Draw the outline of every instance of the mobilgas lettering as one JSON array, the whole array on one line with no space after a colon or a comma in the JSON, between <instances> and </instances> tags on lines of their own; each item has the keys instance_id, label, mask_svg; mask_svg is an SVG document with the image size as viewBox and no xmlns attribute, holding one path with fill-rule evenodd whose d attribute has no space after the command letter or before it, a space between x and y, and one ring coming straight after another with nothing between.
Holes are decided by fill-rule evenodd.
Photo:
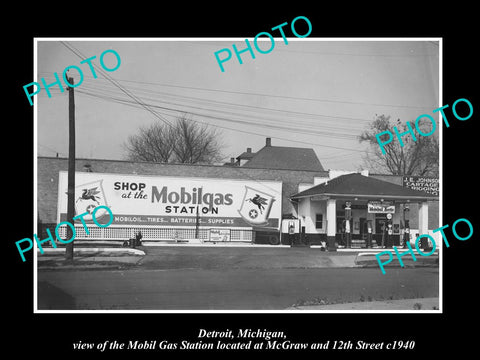
<instances>
[{"instance_id":1,"label":"mobilgas lettering","mask_svg":"<svg viewBox=\"0 0 480 360\"><path fill-rule=\"evenodd\" d=\"M167 186L163 186L161 190L158 190L157 186L152 186L152 193L151 202L158 202L175 204L180 203L180 204L207 205L211 206L214 205L231 205L233 202L233 194L229 193L225 194L219 193L203 193L203 189L194 187L191 191L187 191L185 187L181 187L179 192L171 191L169 192Z\"/></svg>"}]
</instances>

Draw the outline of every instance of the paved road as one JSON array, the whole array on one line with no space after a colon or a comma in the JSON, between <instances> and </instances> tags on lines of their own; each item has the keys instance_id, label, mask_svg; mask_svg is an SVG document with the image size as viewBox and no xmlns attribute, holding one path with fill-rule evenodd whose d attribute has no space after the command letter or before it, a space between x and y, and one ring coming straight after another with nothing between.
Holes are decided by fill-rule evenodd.
<instances>
[{"instance_id":1,"label":"paved road","mask_svg":"<svg viewBox=\"0 0 480 360\"><path fill-rule=\"evenodd\" d=\"M425 297L438 297L438 268L392 268L384 275L376 268L284 268L264 269L242 268L230 269L221 267L214 269L146 269L140 268L122 270L42 271L38 271L38 309L52 309L161 310L244 310L285 309L293 305L316 299L331 302L340 302Z\"/></svg>"},{"instance_id":2,"label":"paved road","mask_svg":"<svg viewBox=\"0 0 480 360\"><path fill-rule=\"evenodd\" d=\"M355 254L337 252L333 254L322 251L318 248L305 248L275 247L206 247L200 246L196 247L167 246L163 247L143 247L147 255L139 262L143 269L183 269L187 268L214 269L253 268L260 269L289 268L316 268L335 267L339 266L344 267L354 265Z\"/></svg>"}]
</instances>

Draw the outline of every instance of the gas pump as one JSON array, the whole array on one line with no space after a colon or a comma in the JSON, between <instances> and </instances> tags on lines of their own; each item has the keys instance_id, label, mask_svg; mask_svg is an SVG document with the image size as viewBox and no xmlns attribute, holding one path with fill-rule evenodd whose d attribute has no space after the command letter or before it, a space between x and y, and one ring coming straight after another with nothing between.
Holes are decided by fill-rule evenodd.
<instances>
[{"instance_id":1,"label":"gas pump","mask_svg":"<svg viewBox=\"0 0 480 360\"><path fill-rule=\"evenodd\" d=\"M295 223L292 219L288 224L288 235L290 242L290 244L294 244L295 240Z\"/></svg>"},{"instance_id":2,"label":"gas pump","mask_svg":"<svg viewBox=\"0 0 480 360\"><path fill-rule=\"evenodd\" d=\"M288 234L293 235L291 234L295 234L295 226L294 221L289 221L288 228Z\"/></svg>"},{"instance_id":3,"label":"gas pump","mask_svg":"<svg viewBox=\"0 0 480 360\"><path fill-rule=\"evenodd\" d=\"M385 244L386 230L386 221L382 220L380 221L381 227L381 232L382 236L381 241L381 247L384 248L385 248Z\"/></svg>"},{"instance_id":4,"label":"gas pump","mask_svg":"<svg viewBox=\"0 0 480 360\"><path fill-rule=\"evenodd\" d=\"M393 244L392 238L393 232L393 224L392 217L393 217L391 213L389 213L386 215L387 219L387 223L386 221L387 229L387 236L386 241L387 247L391 247Z\"/></svg>"},{"instance_id":5,"label":"gas pump","mask_svg":"<svg viewBox=\"0 0 480 360\"><path fill-rule=\"evenodd\" d=\"M403 248L407 248L407 245L410 241L410 235L409 216L409 212L410 210L408 205L406 203L404 206L403 213L404 223L405 225L403 237Z\"/></svg>"},{"instance_id":6,"label":"gas pump","mask_svg":"<svg viewBox=\"0 0 480 360\"><path fill-rule=\"evenodd\" d=\"M367 231L366 246L367 248L371 248L372 246L372 220L367 220Z\"/></svg>"},{"instance_id":7,"label":"gas pump","mask_svg":"<svg viewBox=\"0 0 480 360\"><path fill-rule=\"evenodd\" d=\"M346 200L345 207L345 232L346 248L350 248L351 246L351 231L350 227L351 215L351 202L347 201Z\"/></svg>"},{"instance_id":8,"label":"gas pump","mask_svg":"<svg viewBox=\"0 0 480 360\"><path fill-rule=\"evenodd\" d=\"M298 219L283 219L282 222L282 233L285 234L285 238L289 240L286 242L293 246L297 243L297 238L300 231L300 220Z\"/></svg>"}]
</instances>

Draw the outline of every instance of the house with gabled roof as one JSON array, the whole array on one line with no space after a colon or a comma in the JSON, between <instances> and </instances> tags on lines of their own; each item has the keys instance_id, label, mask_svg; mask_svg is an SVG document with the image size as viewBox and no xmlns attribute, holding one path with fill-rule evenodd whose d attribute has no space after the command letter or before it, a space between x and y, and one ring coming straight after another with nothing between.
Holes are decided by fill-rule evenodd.
<instances>
[{"instance_id":1,"label":"house with gabled roof","mask_svg":"<svg viewBox=\"0 0 480 360\"><path fill-rule=\"evenodd\" d=\"M266 143L264 147L257 152L252 154L251 158L242 166L249 168L258 168L281 169L295 170L318 171L325 171L313 149L309 148L290 147L278 146L272 146L271 138L266 138Z\"/></svg>"}]
</instances>

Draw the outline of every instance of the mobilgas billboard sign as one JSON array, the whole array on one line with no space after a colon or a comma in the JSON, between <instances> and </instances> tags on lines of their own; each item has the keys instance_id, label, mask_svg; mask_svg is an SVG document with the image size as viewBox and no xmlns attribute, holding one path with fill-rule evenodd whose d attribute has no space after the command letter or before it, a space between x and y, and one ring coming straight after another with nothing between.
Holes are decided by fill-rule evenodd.
<instances>
[{"instance_id":1,"label":"mobilgas billboard sign","mask_svg":"<svg viewBox=\"0 0 480 360\"><path fill-rule=\"evenodd\" d=\"M281 206L282 183L277 181L267 181L202 178L170 177L77 172L75 178L75 204L76 216L85 212L91 214L96 207L103 205L109 207L114 216L113 225L137 225L224 227L270 227L279 228L281 216ZM59 222L66 220L67 206L67 189L68 185L67 172L61 171L59 175L57 218ZM84 215L83 219L88 223L89 217ZM101 214L96 213L97 220Z\"/></svg>"}]
</instances>

